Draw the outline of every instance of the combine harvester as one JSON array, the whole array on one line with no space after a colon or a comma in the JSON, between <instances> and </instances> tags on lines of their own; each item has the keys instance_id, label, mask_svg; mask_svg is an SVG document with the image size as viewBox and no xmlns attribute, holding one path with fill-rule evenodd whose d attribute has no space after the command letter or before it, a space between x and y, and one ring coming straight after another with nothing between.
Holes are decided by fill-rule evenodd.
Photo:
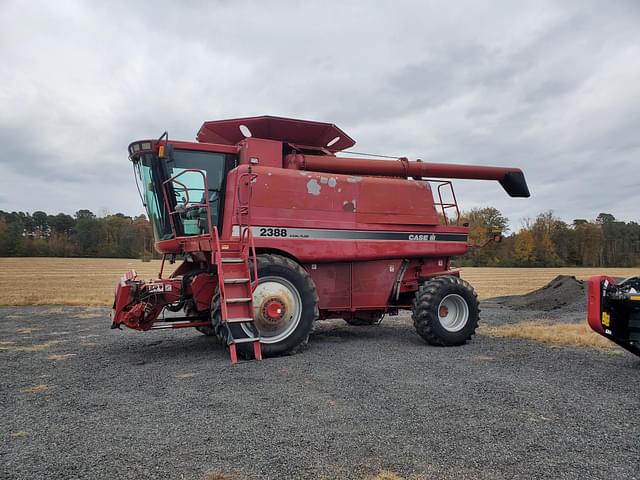
<instances>
[{"instance_id":1,"label":"combine harvester","mask_svg":"<svg viewBox=\"0 0 640 480\"><path fill-rule=\"evenodd\" d=\"M618 284L613 278L603 275L590 277L588 284L588 308L587 321L591 328L596 332L634 354L640 357L640 277L632 277Z\"/></svg>"},{"instance_id":2,"label":"combine harvester","mask_svg":"<svg viewBox=\"0 0 640 480\"><path fill-rule=\"evenodd\" d=\"M139 189L154 231L156 250L164 256L158 280L138 281L135 272L128 272L117 286L111 327L125 326L138 330L193 327L208 335L215 335L228 346L233 364L241 356L259 358L293 352L307 341L315 320L341 317L351 324L374 324L384 315L410 309L417 333L431 345L463 345L476 331L479 313L477 297L472 287L450 268L450 257L467 252L468 226L459 225L460 214L450 178L495 180L513 197L529 197L529 191L521 169L411 161L404 158L385 160L339 157L335 154L353 146L356 142L333 124L265 116L250 118L205 122L197 134L198 143L170 140L166 133L157 140L140 140L129 145L129 155L140 181ZM164 260L175 261L178 255L183 261L171 276L163 278ZM183 312L168 319L163 311Z\"/></svg>"}]
</instances>

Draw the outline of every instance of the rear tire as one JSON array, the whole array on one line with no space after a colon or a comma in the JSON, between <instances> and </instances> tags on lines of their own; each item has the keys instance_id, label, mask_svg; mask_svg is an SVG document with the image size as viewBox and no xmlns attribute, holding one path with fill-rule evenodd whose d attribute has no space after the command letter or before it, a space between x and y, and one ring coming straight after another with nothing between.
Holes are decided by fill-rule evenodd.
<instances>
[{"instance_id":1,"label":"rear tire","mask_svg":"<svg viewBox=\"0 0 640 480\"><path fill-rule=\"evenodd\" d=\"M477 327L480 312L476 293L469 283L455 276L440 276L432 279L422 285L416 294L412 311L412 318L417 332L428 344L440 346L456 346L465 344L474 334Z\"/></svg>"},{"instance_id":2,"label":"rear tire","mask_svg":"<svg viewBox=\"0 0 640 480\"><path fill-rule=\"evenodd\" d=\"M254 316L254 324L261 336L261 348L263 356L274 356L293 353L306 344L314 322L319 316L319 301L315 286L310 276L299 264L288 258L277 255L257 255L258 284L253 296ZM219 339L226 345L228 332L226 325L222 325L219 295L213 297L211 312L213 328ZM247 324L228 324L234 338L247 338L251 332ZM253 353L253 344L243 343L236 346L239 354L249 358ZM275 319L267 315L268 304L280 301L279 317Z\"/></svg>"}]
</instances>

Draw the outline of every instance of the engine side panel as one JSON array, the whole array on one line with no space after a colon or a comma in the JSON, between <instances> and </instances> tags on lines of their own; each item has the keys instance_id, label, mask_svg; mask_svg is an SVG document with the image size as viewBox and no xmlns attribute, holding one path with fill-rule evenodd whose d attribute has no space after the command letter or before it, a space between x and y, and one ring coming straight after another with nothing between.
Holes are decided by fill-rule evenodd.
<instances>
[{"instance_id":1,"label":"engine side panel","mask_svg":"<svg viewBox=\"0 0 640 480\"><path fill-rule=\"evenodd\" d=\"M227 186L224 225L221 238L238 237L239 228L233 214L237 193L237 178L250 169L256 176L251 195L250 214L256 248L282 250L302 263L376 260L389 258L424 257L447 257L464 254L467 249L468 228L440 225L430 188L426 183L395 178L359 177L348 175L333 175L287 169L242 165L230 172Z\"/></svg>"}]
</instances>

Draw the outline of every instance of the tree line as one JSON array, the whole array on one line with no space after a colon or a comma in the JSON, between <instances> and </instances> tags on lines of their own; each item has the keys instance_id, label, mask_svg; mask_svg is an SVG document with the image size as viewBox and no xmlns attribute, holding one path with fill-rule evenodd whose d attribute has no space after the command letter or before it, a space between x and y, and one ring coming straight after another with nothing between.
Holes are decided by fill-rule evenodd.
<instances>
[{"instance_id":1,"label":"tree line","mask_svg":"<svg viewBox=\"0 0 640 480\"><path fill-rule=\"evenodd\" d=\"M454 260L455 264L463 266L508 266L541 267L575 266L596 267L616 266L623 267L640 265L640 224L620 221L608 213L601 213L594 220L576 219L569 224L548 211L526 221L520 231L509 233L509 219L493 206L462 212L461 222L470 225L469 242L472 246L466 255ZM42 211L28 212L0 212L0 256L32 256L141 258L146 259L158 256L153 247L154 241L151 225L144 215L132 217L119 213L100 217L85 209L76 212L73 216L62 213L51 215ZM506 233L500 243L487 242L496 231Z\"/></svg>"},{"instance_id":2,"label":"tree line","mask_svg":"<svg viewBox=\"0 0 640 480\"><path fill-rule=\"evenodd\" d=\"M569 223L555 216L551 210L540 214L533 219L526 219L522 228L518 231L504 236L501 243L490 243L482 248L470 248L466 255L457 260L458 265L537 267L581 266L586 267L634 267L640 265L640 224L632 221L628 222L617 220L611 213L600 213L594 220L576 219ZM492 207L474 209L462 214L462 221L470 225L470 244L480 245L491 237L491 232L508 232L509 220L498 210Z\"/></svg>"},{"instance_id":3,"label":"tree line","mask_svg":"<svg viewBox=\"0 0 640 480\"><path fill-rule=\"evenodd\" d=\"M84 209L76 212L74 216L62 213L52 215L41 211L29 212L5 212L0 210L0 256L112 257L117 258L138 258L147 259L157 255L153 248L153 235L151 225L144 215L132 217L119 213L99 217L89 210Z\"/></svg>"}]
</instances>

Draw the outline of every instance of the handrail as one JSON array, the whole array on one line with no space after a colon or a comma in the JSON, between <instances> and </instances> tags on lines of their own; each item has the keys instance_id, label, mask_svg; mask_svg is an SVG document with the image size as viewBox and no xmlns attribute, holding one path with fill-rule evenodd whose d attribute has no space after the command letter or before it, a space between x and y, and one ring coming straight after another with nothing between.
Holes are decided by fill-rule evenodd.
<instances>
[{"instance_id":1,"label":"handrail","mask_svg":"<svg viewBox=\"0 0 640 480\"><path fill-rule=\"evenodd\" d=\"M224 280L220 277L220 273L222 270L222 254L220 244L220 239L217 226L214 226L213 231L213 235L215 239L215 250L216 266L218 270L218 281L220 296L220 300L221 314L223 319L228 318L228 314L226 300L226 293L224 284Z\"/></svg>"},{"instance_id":2,"label":"handrail","mask_svg":"<svg viewBox=\"0 0 640 480\"><path fill-rule=\"evenodd\" d=\"M434 200L434 205L440 208L444 221L445 225L449 225L449 220L447 216L447 209L455 209L456 215L455 224L458 225L460 220L460 212L452 182L448 180L443 180L423 179L430 183L437 183L438 202ZM443 194L442 190L444 187L448 187L452 197L452 203L446 203L443 199Z\"/></svg>"},{"instance_id":3,"label":"handrail","mask_svg":"<svg viewBox=\"0 0 640 480\"><path fill-rule=\"evenodd\" d=\"M173 215L180 212L176 210L171 210L168 203L168 197L167 184L171 182L176 183L182 187L186 195L186 200L184 205L190 204L188 190L189 190L185 184L176 180L179 177L188 172L195 172L202 176L205 195L204 194L205 203L195 203L190 207L195 208L200 208L205 207L207 211L207 224L209 233L213 231L213 226L211 222L211 214L209 198L209 191L205 172L198 169L184 169L184 170L163 182L163 186L165 202L165 205L169 214L170 219L174 236L178 237L173 219Z\"/></svg>"},{"instance_id":4,"label":"handrail","mask_svg":"<svg viewBox=\"0 0 640 480\"><path fill-rule=\"evenodd\" d=\"M249 206L251 201L252 191L252 183L257 177L255 173L245 172L240 175L238 182L241 186L243 179L247 179L246 184L248 192L245 204L242 200L241 195L242 188L238 188L235 201L234 215L236 216L239 229L240 243L243 249L248 246L250 256L253 257L253 280L251 281L252 291L257 285L258 278L257 267L257 257L255 247L254 239L251 227Z\"/></svg>"},{"instance_id":5,"label":"handrail","mask_svg":"<svg viewBox=\"0 0 640 480\"><path fill-rule=\"evenodd\" d=\"M255 245L254 240L253 234L250 226L248 226L241 232L241 244L248 242L250 253L253 258L252 266L253 274L253 279L251 280L252 290L256 290L255 289L254 283L256 283L258 279L256 255Z\"/></svg>"}]
</instances>

